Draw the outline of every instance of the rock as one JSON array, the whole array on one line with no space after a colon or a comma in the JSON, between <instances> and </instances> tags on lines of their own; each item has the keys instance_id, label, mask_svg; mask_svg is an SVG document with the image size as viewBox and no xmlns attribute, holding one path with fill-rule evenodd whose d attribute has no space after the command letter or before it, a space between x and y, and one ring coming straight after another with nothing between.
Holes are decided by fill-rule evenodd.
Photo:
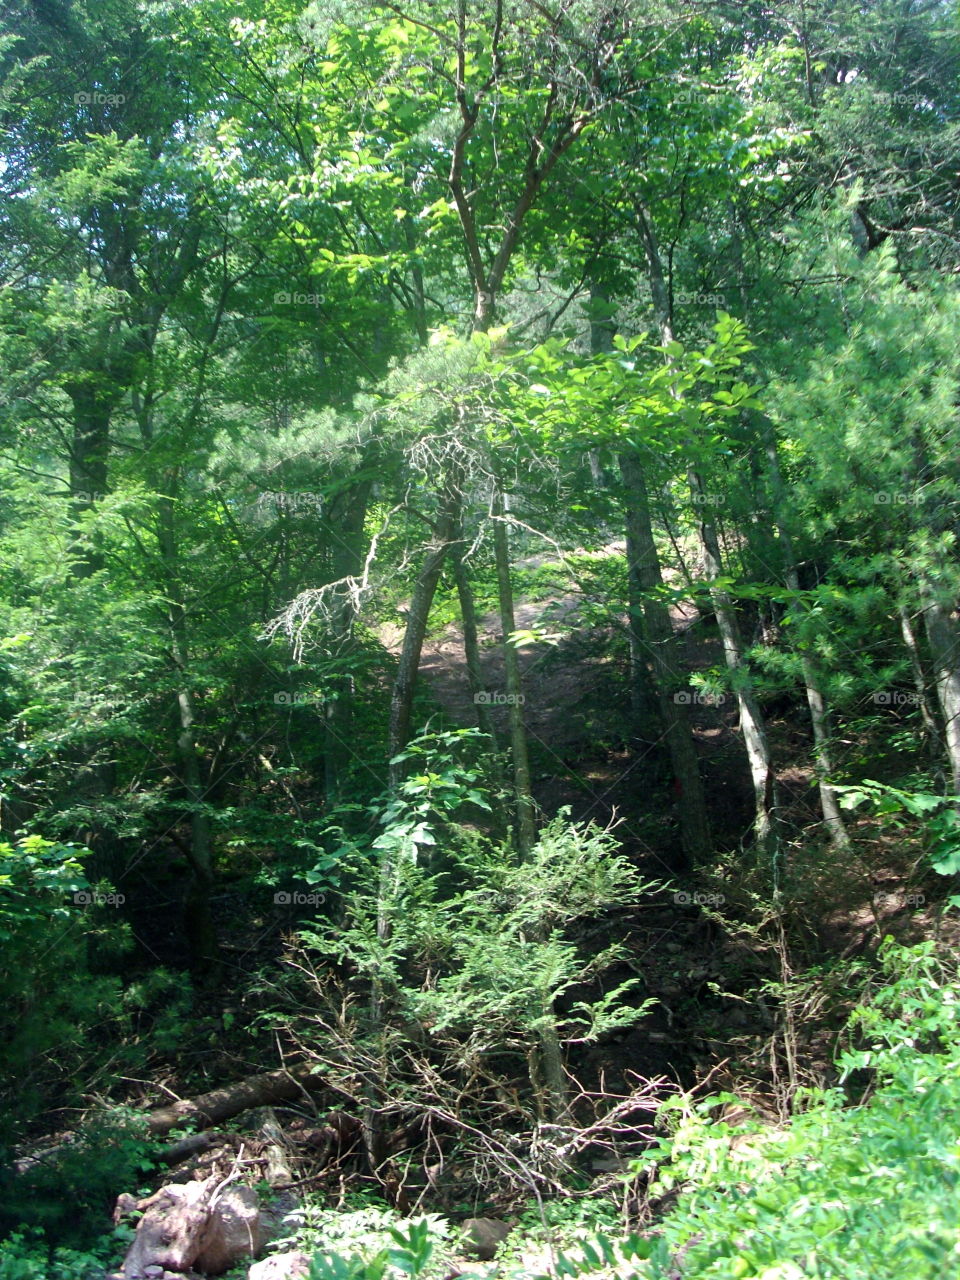
<instances>
[{"instance_id":1,"label":"rock","mask_svg":"<svg viewBox=\"0 0 960 1280\"><path fill-rule=\"evenodd\" d=\"M118 1198L114 1209L113 1218L114 1224L118 1225L125 1216L138 1210L138 1202L136 1197L128 1193L122 1193Z\"/></svg>"},{"instance_id":2,"label":"rock","mask_svg":"<svg viewBox=\"0 0 960 1280\"><path fill-rule=\"evenodd\" d=\"M147 1275L147 1268L156 1265L177 1272L186 1272L196 1259L199 1243L209 1214L208 1197L212 1187L206 1182L193 1182L185 1184L169 1184L137 1206L144 1210L123 1265L124 1280L139 1280Z\"/></svg>"},{"instance_id":3,"label":"rock","mask_svg":"<svg viewBox=\"0 0 960 1280\"><path fill-rule=\"evenodd\" d=\"M229 1270L245 1257L256 1258L263 1245L258 1196L252 1188L240 1185L226 1187L214 1200L203 1234L199 1250L193 1264L196 1270L209 1275L219 1275Z\"/></svg>"},{"instance_id":4,"label":"rock","mask_svg":"<svg viewBox=\"0 0 960 1280\"><path fill-rule=\"evenodd\" d=\"M251 1266L248 1272L248 1280L303 1280L309 1274L310 1260L308 1255L299 1251L273 1255Z\"/></svg>"},{"instance_id":5,"label":"rock","mask_svg":"<svg viewBox=\"0 0 960 1280\"><path fill-rule=\"evenodd\" d=\"M243 1259L256 1257L263 1245L257 1194L250 1188L238 1185L228 1186L217 1192L217 1179L212 1177L204 1181L168 1185L136 1206L144 1211L123 1265L124 1280L157 1280L169 1271L181 1276L193 1269L208 1275L219 1275L235 1266Z\"/></svg>"},{"instance_id":6,"label":"rock","mask_svg":"<svg viewBox=\"0 0 960 1280\"><path fill-rule=\"evenodd\" d=\"M261 1232L265 1247L274 1240L294 1234L302 1222L302 1214L300 1210L300 1201L294 1192L285 1189L272 1196L260 1208Z\"/></svg>"},{"instance_id":7,"label":"rock","mask_svg":"<svg viewBox=\"0 0 960 1280\"><path fill-rule=\"evenodd\" d=\"M507 1224L499 1220L488 1218L472 1218L464 1221L462 1225L463 1240L466 1251L483 1261L489 1261L494 1258L499 1247L510 1233L511 1229Z\"/></svg>"}]
</instances>

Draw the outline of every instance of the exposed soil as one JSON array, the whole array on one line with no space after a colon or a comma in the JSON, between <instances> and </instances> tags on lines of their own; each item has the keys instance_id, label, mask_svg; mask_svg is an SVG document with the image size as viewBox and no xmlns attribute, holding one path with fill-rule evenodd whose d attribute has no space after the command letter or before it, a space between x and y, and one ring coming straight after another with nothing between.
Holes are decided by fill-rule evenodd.
<instances>
[{"instance_id":1,"label":"exposed soil","mask_svg":"<svg viewBox=\"0 0 960 1280\"><path fill-rule=\"evenodd\" d=\"M658 728L630 725L626 662L611 656L616 647L613 633L585 625L581 620L582 598L573 592L515 604L517 629L538 629L562 635L558 643L527 647L519 651L535 800L547 814L569 804L575 819L619 823L618 835L625 848L652 874L671 874L677 862L679 840L671 771ZM750 840L753 796L734 700L720 706L692 705L691 719L711 807L711 822L718 848L735 849ZM426 639L419 670L446 722L457 728L477 723L468 683L462 634L453 623ZM818 821L806 738L785 723L774 722L771 728L779 756L790 761L779 775L794 823ZM491 612L479 620L481 659L486 689L494 697L490 712L501 743L508 735L507 709L494 701L505 689L499 615ZM720 641L709 632L693 605L681 604L671 610L675 629L682 637L685 666L694 673L722 663ZM403 628L390 623L379 630L380 641L394 654L399 653ZM522 563L535 569L546 562L543 556Z\"/></svg>"},{"instance_id":2,"label":"exposed soil","mask_svg":"<svg viewBox=\"0 0 960 1280\"><path fill-rule=\"evenodd\" d=\"M943 885L924 885L918 871L892 849L885 871L879 873L875 831L842 868L822 839L806 706L787 699L765 711L788 824L798 834L787 853L785 907L791 954L785 958L772 943L769 929L760 939L736 923L752 916L751 890L769 891L769 869L751 870L752 791L735 701L692 705L690 712L720 860L736 868L725 880L703 878L685 892L672 880L679 844L671 769L655 728L639 734L629 722L627 661L616 659L616 636L583 623L579 595L558 593L542 600L517 602L516 627L562 633L559 643L520 650L535 798L547 815L568 804L575 819L618 823L617 836L644 876L672 883L612 923L613 934L625 944L629 959L608 981L637 977L658 1005L636 1028L591 1049L580 1066L604 1075L617 1088L633 1073L671 1075L687 1084L710 1075L712 1087L737 1088L747 1077L777 1085L781 1015L775 1002L756 997L757 989L807 965L868 954L887 932L909 942L928 935L934 926L930 902ZM476 724L460 631L452 624L426 640L419 670L446 723L455 728ZM798 1010L806 1083L829 1080L837 1030L858 992L836 992L835 1008ZM688 670L695 672L722 665L721 641L690 604L671 610ZM479 620L484 687L493 694L504 689L499 616L493 612ZM719 899L723 920L696 900L697 887ZM385 626L380 639L392 652L398 652L402 629ZM500 741L507 739L507 708L491 707ZM611 920L601 926L610 938Z\"/></svg>"}]
</instances>

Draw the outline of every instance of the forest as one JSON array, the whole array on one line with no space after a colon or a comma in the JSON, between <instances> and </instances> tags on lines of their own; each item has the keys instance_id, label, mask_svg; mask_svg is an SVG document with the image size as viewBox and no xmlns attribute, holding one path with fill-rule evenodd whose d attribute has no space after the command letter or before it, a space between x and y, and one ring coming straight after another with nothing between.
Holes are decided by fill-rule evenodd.
<instances>
[{"instance_id":1,"label":"forest","mask_svg":"<svg viewBox=\"0 0 960 1280\"><path fill-rule=\"evenodd\" d=\"M939 0L5 0L0 38L0 1280L888 1280L950 1280L960 1269L960 8Z\"/></svg>"}]
</instances>

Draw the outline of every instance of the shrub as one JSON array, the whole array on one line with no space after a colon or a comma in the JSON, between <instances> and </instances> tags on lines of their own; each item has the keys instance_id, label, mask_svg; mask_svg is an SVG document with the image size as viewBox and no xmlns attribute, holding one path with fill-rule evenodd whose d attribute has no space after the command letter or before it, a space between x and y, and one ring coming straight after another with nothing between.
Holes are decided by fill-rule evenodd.
<instances>
[{"instance_id":1,"label":"shrub","mask_svg":"<svg viewBox=\"0 0 960 1280\"><path fill-rule=\"evenodd\" d=\"M16 845L0 844L0 987L5 995L0 1011L0 1149L11 1142L39 1112L57 1102L74 1102L70 1073L89 1060L93 1028L118 1007L119 983L114 978L90 975L87 960L87 938L97 929L96 918L73 900L89 889L81 867L86 850L30 836Z\"/></svg>"},{"instance_id":2,"label":"shrub","mask_svg":"<svg viewBox=\"0 0 960 1280\"><path fill-rule=\"evenodd\" d=\"M94 1117L50 1152L42 1153L17 1174L8 1168L0 1182L0 1233L28 1227L39 1231L53 1244L87 1249L98 1239L120 1192L140 1186L144 1173L153 1167L151 1155L156 1146L144 1137L143 1118L119 1109Z\"/></svg>"},{"instance_id":3,"label":"shrub","mask_svg":"<svg viewBox=\"0 0 960 1280\"><path fill-rule=\"evenodd\" d=\"M886 940L881 955L888 983L851 1018L850 1033L859 1042L837 1060L846 1082L856 1073L868 1073L872 1091L852 1107L842 1087L808 1093L804 1110L782 1129L765 1128L760 1122L729 1126L708 1117L722 1099L711 1098L693 1108L677 1104L675 1130L654 1155L660 1165L650 1192L655 1196L680 1188L682 1196L660 1226L660 1239L643 1242L648 1259L640 1274L665 1280L682 1252L684 1278L724 1277L739 1280L802 1280L809 1276L850 1280L882 1280L886 1277L932 1280L960 1272L960 1146L955 1119L960 1112L960 981L937 961L932 943L906 949Z\"/></svg>"},{"instance_id":4,"label":"shrub","mask_svg":"<svg viewBox=\"0 0 960 1280\"><path fill-rule=\"evenodd\" d=\"M0 1280L100 1280L114 1248L112 1239L104 1238L99 1247L91 1251L81 1251L64 1248L50 1249L38 1236L27 1231L19 1231L0 1242Z\"/></svg>"}]
</instances>

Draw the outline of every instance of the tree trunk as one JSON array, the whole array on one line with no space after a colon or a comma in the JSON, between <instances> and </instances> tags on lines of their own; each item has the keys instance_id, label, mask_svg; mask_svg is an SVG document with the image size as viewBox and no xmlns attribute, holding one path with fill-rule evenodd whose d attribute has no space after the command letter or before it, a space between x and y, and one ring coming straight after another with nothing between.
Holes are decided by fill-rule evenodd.
<instances>
[{"instance_id":1,"label":"tree trunk","mask_svg":"<svg viewBox=\"0 0 960 1280\"><path fill-rule=\"evenodd\" d=\"M801 639L798 646L814 741L814 762L822 811L829 838L836 848L844 852L849 850L850 842L834 790L829 781L834 773L831 746L831 732L828 708L822 689L818 664L809 648L804 647ZM764 423L764 432L775 521L781 544L786 585L790 591L798 595L800 590L798 571L791 538L784 514L789 507L782 478L776 440L770 424Z\"/></svg>"},{"instance_id":2,"label":"tree trunk","mask_svg":"<svg viewBox=\"0 0 960 1280\"><path fill-rule=\"evenodd\" d=\"M642 464L635 453L625 453L619 456L619 468L624 487L624 509L628 579L628 625L631 715L636 726L640 724L652 693L663 726L677 791L679 825L684 864L677 871L708 860L712 852L712 840L694 740L686 707L675 696L681 686L679 648L668 609L649 594L664 582L654 536L649 500ZM612 351L613 329L608 319L595 311L591 319L590 338L593 354ZM597 283L591 284L591 302L595 308L608 302L607 291Z\"/></svg>"},{"instance_id":3,"label":"tree trunk","mask_svg":"<svg viewBox=\"0 0 960 1280\"><path fill-rule=\"evenodd\" d=\"M178 733L176 740L176 755L189 809L191 837L185 850L192 871L184 902L184 924L193 974L206 986L215 981L219 970L219 953L211 906L213 883L212 837L200 756L196 739L196 713L190 681L190 661L187 620L178 555L173 496L165 493L159 497L158 517L158 538L164 571L172 660L182 682L177 694ZM173 488L172 477L167 484Z\"/></svg>"},{"instance_id":4,"label":"tree trunk","mask_svg":"<svg viewBox=\"0 0 960 1280\"><path fill-rule=\"evenodd\" d=\"M679 812L684 855L693 864L705 861L713 851L706 802L688 716L684 706L674 699L679 687L679 669L672 623L668 609L648 594L662 584L662 575L652 529L646 485L639 460L630 454L621 456L621 468L633 508L628 514L628 556L631 572L637 573L648 643L654 662L655 681L674 773L679 789ZM664 347L673 340L670 301L654 225L642 203L636 206L638 226L646 260L653 308ZM631 532L636 551L630 553ZM639 616L631 619L632 625L639 625Z\"/></svg>"},{"instance_id":5,"label":"tree trunk","mask_svg":"<svg viewBox=\"0 0 960 1280\"><path fill-rule=\"evenodd\" d=\"M70 502L75 518L89 509L106 494L108 479L109 427L114 399L98 395L87 381L68 386L67 391L73 406L73 433L69 457ZM87 578L103 567L103 557L84 544L81 558L75 563L72 573L77 578Z\"/></svg>"},{"instance_id":6,"label":"tree trunk","mask_svg":"<svg viewBox=\"0 0 960 1280\"><path fill-rule=\"evenodd\" d=\"M696 515L704 576L710 585L710 595L720 630L725 662L732 675L732 683L741 718L741 727L747 752L754 792L755 810L754 828L757 845L775 857L778 850L778 793L765 726L744 661L742 640L732 600L726 591L714 585L722 574L722 561L715 527L705 516L704 490L699 475L692 467L687 474Z\"/></svg>"},{"instance_id":7,"label":"tree trunk","mask_svg":"<svg viewBox=\"0 0 960 1280\"><path fill-rule=\"evenodd\" d=\"M713 850L703 784L686 706L676 700L682 684L677 640L667 606L650 594L662 585L662 575L654 539L644 473L636 454L620 454L619 464L625 487L629 615L632 663L646 665L647 657L651 661L657 700L678 792L678 812L682 847L688 865L707 862ZM634 674L631 683L636 691L638 676Z\"/></svg>"},{"instance_id":8,"label":"tree trunk","mask_svg":"<svg viewBox=\"0 0 960 1280\"><path fill-rule=\"evenodd\" d=\"M151 1135L160 1136L181 1125L192 1121L203 1127L211 1127L247 1110L280 1102L301 1098L309 1087L316 1089L323 1087L323 1080L303 1065L290 1070L280 1070L254 1075L222 1088L151 1111L147 1117L147 1128Z\"/></svg>"},{"instance_id":9,"label":"tree trunk","mask_svg":"<svg viewBox=\"0 0 960 1280\"><path fill-rule=\"evenodd\" d=\"M945 738L954 795L960 797L960 663L960 636L949 605L939 598L930 584L925 582L920 587L925 629L931 655L938 698L945 726Z\"/></svg>"},{"instance_id":10,"label":"tree trunk","mask_svg":"<svg viewBox=\"0 0 960 1280\"><path fill-rule=\"evenodd\" d=\"M344 772L351 753L351 731L354 690L354 677L348 672L338 675L331 681L332 697L327 705L324 724L325 741L324 748L325 793L329 804L336 803L342 788ZM332 528L331 567L334 581L359 576L363 563L363 535L372 482L365 479L349 493L344 511L336 510L329 515ZM330 623L331 647L339 660L346 661L354 651L354 611L349 601L344 598Z\"/></svg>"},{"instance_id":11,"label":"tree trunk","mask_svg":"<svg viewBox=\"0 0 960 1280\"><path fill-rule=\"evenodd\" d=\"M562 1120L569 1107L569 1093L564 1068L562 1047L556 1025L556 1014L553 1000L548 997L543 1001L542 1023L537 1043L532 1052L530 1076L538 1098L541 1118L556 1124Z\"/></svg>"},{"instance_id":12,"label":"tree trunk","mask_svg":"<svg viewBox=\"0 0 960 1280\"><path fill-rule=\"evenodd\" d=\"M898 607L898 615L900 620L902 637L909 656L927 749L931 759L936 759L942 747L938 727L927 694L927 682L911 615L905 605L901 602Z\"/></svg>"},{"instance_id":13,"label":"tree trunk","mask_svg":"<svg viewBox=\"0 0 960 1280\"><path fill-rule=\"evenodd\" d=\"M447 477L433 540L415 582L410 602L403 642L391 700L389 729L390 785L397 786L404 776L404 767L393 763L410 739L413 702L418 671L430 610L446 557L458 534L462 495L460 489L462 477L459 473Z\"/></svg>"},{"instance_id":14,"label":"tree trunk","mask_svg":"<svg viewBox=\"0 0 960 1280\"><path fill-rule=\"evenodd\" d=\"M523 715L523 698L518 651L510 641L511 634L516 631L505 497L498 476L493 498L494 545L503 646L504 670L513 764L517 823L516 841L519 860L524 861L530 857L536 843L535 809L532 795L526 730ZM531 1050L530 1068L531 1082L539 1100L542 1117L556 1124L568 1109L568 1092L563 1066L563 1052L556 1026L553 1002L548 994L542 997L542 1014L536 1044Z\"/></svg>"},{"instance_id":15,"label":"tree trunk","mask_svg":"<svg viewBox=\"0 0 960 1280\"><path fill-rule=\"evenodd\" d=\"M834 771L830 744L832 736L826 702L819 684L819 674L816 663L809 653L800 651L801 663L814 740L816 772L823 816L831 842L841 851L849 851L850 843L834 790L829 781Z\"/></svg>"},{"instance_id":16,"label":"tree trunk","mask_svg":"<svg viewBox=\"0 0 960 1280\"><path fill-rule=\"evenodd\" d=\"M775 817L777 806L777 791L765 726L744 665L743 646L732 602L728 594L713 585L722 573L722 562L716 528L706 517L705 495L700 477L691 466L688 470L688 481L697 521L700 551L714 609L719 623L726 664L733 674L734 692L738 703L755 795L755 834L758 845L775 855L778 847ZM664 347L674 340L668 292L653 221L645 207L638 202L635 209L638 227L645 254L653 304Z\"/></svg>"},{"instance_id":17,"label":"tree trunk","mask_svg":"<svg viewBox=\"0 0 960 1280\"><path fill-rule=\"evenodd\" d=\"M480 654L478 625L474 597L462 556L462 535L460 545L454 553L453 567L460 609L468 683L474 703L478 727L491 741L491 748L495 753L497 749L496 732L487 701L482 696L485 692Z\"/></svg>"},{"instance_id":18,"label":"tree trunk","mask_svg":"<svg viewBox=\"0 0 960 1280\"><path fill-rule=\"evenodd\" d=\"M463 477L460 468L455 467L447 474L441 495L435 534L414 585L391 702L389 729L389 783L392 790L398 789L406 773L405 763L397 760L410 739L413 703L420 659L431 607L445 559L459 535ZM380 1041L383 1067L379 1078L369 1078L366 1084L362 1120L363 1143L371 1173L379 1179L388 1154L383 1114L384 1089L383 1082L387 1072L387 1035L388 995L378 973L372 975L369 1007L371 1031ZM391 936L397 866L387 850L381 854L377 911L377 935L381 942L388 942Z\"/></svg>"},{"instance_id":19,"label":"tree trunk","mask_svg":"<svg viewBox=\"0 0 960 1280\"><path fill-rule=\"evenodd\" d=\"M512 586L508 530L506 521L504 495L497 477L493 504L494 528L494 547L502 633L506 691L513 763L517 818L517 847L521 861L528 857L536 842L534 807L532 795L526 731L523 716L523 696L517 648L510 641L511 634L516 630Z\"/></svg>"}]
</instances>

